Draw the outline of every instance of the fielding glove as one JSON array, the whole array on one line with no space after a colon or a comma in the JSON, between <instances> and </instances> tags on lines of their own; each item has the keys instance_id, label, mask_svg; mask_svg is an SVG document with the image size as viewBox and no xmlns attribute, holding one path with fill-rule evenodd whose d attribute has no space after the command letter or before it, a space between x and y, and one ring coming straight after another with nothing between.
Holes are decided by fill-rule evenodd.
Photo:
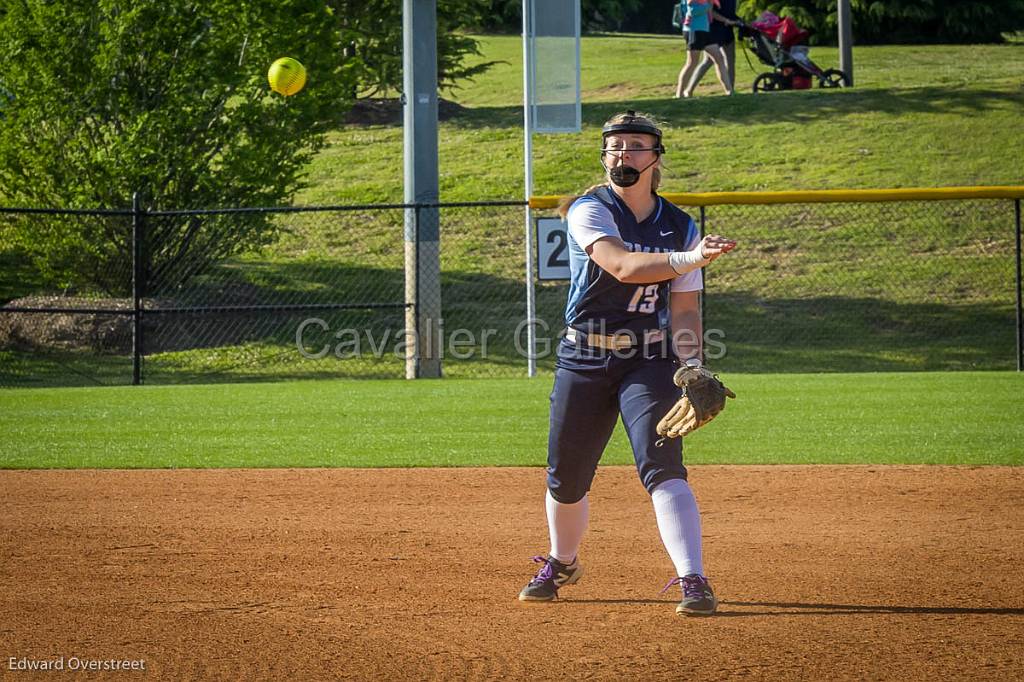
<instances>
[{"instance_id":1,"label":"fielding glove","mask_svg":"<svg viewBox=\"0 0 1024 682\"><path fill-rule=\"evenodd\" d=\"M696 430L710 421L724 409L727 398L736 398L735 393L726 387L718 378L696 360L692 359L674 373L673 382L683 390L682 397L659 422L656 428L658 434L663 437L658 443L660 446L664 439L684 436Z\"/></svg>"}]
</instances>

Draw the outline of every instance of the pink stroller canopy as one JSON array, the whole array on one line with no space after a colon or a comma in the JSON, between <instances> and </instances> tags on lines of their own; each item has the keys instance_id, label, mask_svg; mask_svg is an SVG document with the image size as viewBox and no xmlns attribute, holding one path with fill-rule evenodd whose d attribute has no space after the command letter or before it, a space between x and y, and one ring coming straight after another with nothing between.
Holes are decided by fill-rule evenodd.
<instances>
[{"instance_id":1,"label":"pink stroller canopy","mask_svg":"<svg viewBox=\"0 0 1024 682\"><path fill-rule=\"evenodd\" d=\"M779 43L785 50L795 45L805 43L810 34L809 31L799 28L795 22L789 17L781 19L772 12L764 11L758 19L750 24L751 27Z\"/></svg>"}]
</instances>

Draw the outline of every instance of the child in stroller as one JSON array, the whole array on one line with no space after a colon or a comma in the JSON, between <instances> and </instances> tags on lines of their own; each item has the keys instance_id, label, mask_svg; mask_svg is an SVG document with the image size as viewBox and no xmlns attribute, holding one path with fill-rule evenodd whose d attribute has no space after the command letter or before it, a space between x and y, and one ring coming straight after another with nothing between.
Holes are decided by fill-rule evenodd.
<instances>
[{"instance_id":1,"label":"child in stroller","mask_svg":"<svg viewBox=\"0 0 1024 682\"><path fill-rule=\"evenodd\" d=\"M811 87L812 78L816 78L821 88L846 87L849 82L847 76L838 69L821 70L808 56L809 48L803 44L811 33L799 28L791 18L782 19L770 12L764 12L757 20L749 24L741 23L738 32L761 63L773 67L773 71L760 74L754 79L753 92L766 92L793 89L806 89Z\"/></svg>"}]
</instances>

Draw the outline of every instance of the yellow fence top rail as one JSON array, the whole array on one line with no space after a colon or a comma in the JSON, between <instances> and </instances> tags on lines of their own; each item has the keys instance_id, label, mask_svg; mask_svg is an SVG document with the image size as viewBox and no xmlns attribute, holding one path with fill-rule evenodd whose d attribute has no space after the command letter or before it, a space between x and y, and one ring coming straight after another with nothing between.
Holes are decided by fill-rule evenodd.
<instances>
[{"instance_id":1,"label":"yellow fence top rail","mask_svg":"<svg viewBox=\"0 0 1024 682\"><path fill-rule=\"evenodd\" d=\"M729 192L679 193L665 192L660 195L675 204L686 206L703 206L733 204L780 204L803 203L869 202L922 201L968 199L1024 199L1024 186L988 186L984 187L962 187L850 190L814 190L767 192ZM554 209L565 196L536 196L529 199L529 206L535 209Z\"/></svg>"}]
</instances>

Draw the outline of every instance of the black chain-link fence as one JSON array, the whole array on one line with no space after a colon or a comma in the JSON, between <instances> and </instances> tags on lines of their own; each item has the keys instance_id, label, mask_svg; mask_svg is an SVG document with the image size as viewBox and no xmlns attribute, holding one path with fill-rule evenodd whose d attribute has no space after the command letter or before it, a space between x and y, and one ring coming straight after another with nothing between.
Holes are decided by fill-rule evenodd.
<instances>
[{"instance_id":1,"label":"black chain-link fence","mask_svg":"<svg viewBox=\"0 0 1024 682\"><path fill-rule=\"evenodd\" d=\"M829 372L984 369L1017 369L1018 343L1016 248L1015 202L1000 199L907 202L716 206L706 208L705 230L729 235L741 241L742 249L706 268L705 328L721 331L723 357L714 364L728 370Z\"/></svg>"},{"instance_id":2,"label":"black chain-link fence","mask_svg":"<svg viewBox=\"0 0 1024 682\"><path fill-rule=\"evenodd\" d=\"M716 370L756 372L839 372L939 370L1014 370L1021 366L1020 259L1020 200L993 199L725 205L684 207L708 234L719 233L738 240L739 248L705 269L704 318L705 357ZM568 286L561 283L545 283L537 292L539 315L557 332ZM549 357L538 366L551 367Z\"/></svg>"},{"instance_id":3,"label":"black chain-link fence","mask_svg":"<svg viewBox=\"0 0 1024 682\"><path fill-rule=\"evenodd\" d=\"M445 377L527 375L524 209L520 201L429 206L383 206L195 211L26 212L0 209L0 385L72 385L199 382L341 377L400 378L423 371L427 365L406 360L410 346L434 358ZM704 211L705 229L739 239L741 248L706 269L705 351L716 369L732 371L829 371L1015 369L1018 362L1019 200L954 200L938 201L708 206ZM539 371L550 371L554 341L562 329L567 283L539 282L535 286ZM29 252L9 237L15 223L67 248L58 260L68 275L38 274ZM270 235L264 247L227 257L232 240L257 229ZM406 276L407 260L422 259L417 274ZM95 247L65 238L86 233ZM416 242L416 230L439 241ZM687 209L700 220L701 208Z\"/></svg>"},{"instance_id":4,"label":"black chain-link fence","mask_svg":"<svg viewBox=\"0 0 1024 682\"><path fill-rule=\"evenodd\" d=\"M324 208L89 212L0 210L0 215L58 242L71 235L103 229L121 250L121 257L95 258L114 267L80 268L72 289L28 282L0 281L0 385L78 385L143 383L169 383L336 377L405 378L409 348L414 345L417 315L439 304L440 360L444 376L525 375L525 360L516 351L511 332L525 316L523 202L493 202L436 206L401 205ZM406 254L406 224L422 229L429 223L441 225L439 277L409 290L405 264L419 249ZM268 220L273 241L263 249L221 258L215 251ZM27 269L30 258L7 241L0 243L3 263ZM133 229L137 231L140 259L133 260ZM133 275L138 281L138 315L133 290ZM81 221L96 223L83 231Z\"/></svg>"},{"instance_id":5,"label":"black chain-link fence","mask_svg":"<svg viewBox=\"0 0 1024 682\"><path fill-rule=\"evenodd\" d=\"M197 381L310 378L334 376L400 377L402 360L383 352L378 359L365 352L367 338L377 339L404 324L406 304L404 296L403 210L395 207L355 208L348 210L237 211L218 214L217 228L227 240L246 222L258 217L272 221L280 237L270 248L221 261L187 277L156 274L147 283L143 318L145 383L176 383ZM159 225L211 217L205 213L162 212L147 218L147 235L159 234ZM352 346L349 330L358 330L357 343Z\"/></svg>"}]
</instances>

